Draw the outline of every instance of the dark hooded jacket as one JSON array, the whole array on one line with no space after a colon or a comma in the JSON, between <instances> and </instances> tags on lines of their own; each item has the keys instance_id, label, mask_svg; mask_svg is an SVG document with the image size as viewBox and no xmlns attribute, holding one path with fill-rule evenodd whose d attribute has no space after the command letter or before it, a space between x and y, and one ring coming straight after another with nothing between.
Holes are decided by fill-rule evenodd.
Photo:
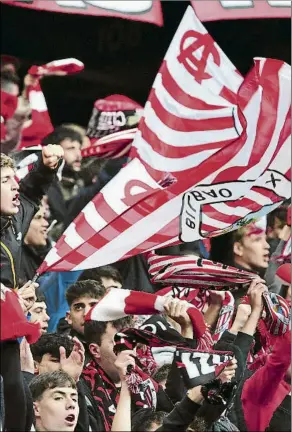
<instances>
[{"instance_id":1,"label":"dark hooded jacket","mask_svg":"<svg viewBox=\"0 0 292 432\"><path fill-rule=\"evenodd\" d=\"M42 157L40 157L30 172L20 183L19 195L20 205L18 213L12 216L5 216L1 215L0 219L1 271L1 282L6 286L10 288L17 288L19 284L22 248L24 238L28 230L32 219L37 212L42 198L46 193L50 185L57 177L56 175L58 167L53 170L45 166L42 161Z\"/></svg>"}]
</instances>

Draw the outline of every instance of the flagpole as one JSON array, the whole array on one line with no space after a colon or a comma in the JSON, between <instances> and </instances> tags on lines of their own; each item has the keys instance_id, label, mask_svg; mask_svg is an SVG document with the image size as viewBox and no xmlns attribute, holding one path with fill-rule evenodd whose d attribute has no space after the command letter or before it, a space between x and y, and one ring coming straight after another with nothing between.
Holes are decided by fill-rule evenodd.
<instances>
[{"instance_id":1,"label":"flagpole","mask_svg":"<svg viewBox=\"0 0 292 432\"><path fill-rule=\"evenodd\" d=\"M36 273L33 278L31 283L35 283L40 275L39 273Z\"/></svg>"}]
</instances>

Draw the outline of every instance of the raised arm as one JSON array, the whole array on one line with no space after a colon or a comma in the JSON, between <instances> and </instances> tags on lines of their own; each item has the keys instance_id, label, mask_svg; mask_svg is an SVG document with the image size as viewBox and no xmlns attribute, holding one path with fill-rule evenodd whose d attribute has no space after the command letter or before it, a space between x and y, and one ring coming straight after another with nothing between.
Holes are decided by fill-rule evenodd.
<instances>
[{"instance_id":1,"label":"raised arm","mask_svg":"<svg viewBox=\"0 0 292 432\"><path fill-rule=\"evenodd\" d=\"M48 145L42 149L42 155L35 164L31 171L27 175L20 183L20 193L23 199L27 199L38 206L42 198L46 193L51 184L57 177L57 171L62 162L64 154L63 148L58 145Z\"/></svg>"}]
</instances>

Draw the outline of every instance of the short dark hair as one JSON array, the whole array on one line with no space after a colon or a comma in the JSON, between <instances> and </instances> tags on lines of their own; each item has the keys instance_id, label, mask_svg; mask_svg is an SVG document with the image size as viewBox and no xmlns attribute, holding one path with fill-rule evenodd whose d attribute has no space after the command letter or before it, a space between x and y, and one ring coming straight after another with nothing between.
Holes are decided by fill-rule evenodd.
<instances>
[{"instance_id":1,"label":"short dark hair","mask_svg":"<svg viewBox=\"0 0 292 432\"><path fill-rule=\"evenodd\" d=\"M241 242L243 238L246 233L246 226L238 229L216 237L211 238L210 243L211 248L210 249L210 254L209 259L215 262L219 262L230 266L234 266L234 254L233 247L236 242Z\"/></svg>"},{"instance_id":2,"label":"short dark hair","mask_svg":"<svg viewBox=\"0 0 292 432\"><path fill-rule=\"evenodd\" d=\"M39 290L39 289L38 287L35 291L36 297L36 302L45 302L46 304L46 298L44 294Z\"/></svg>"},{"instance_id":3,"label":"short dark hair","mask_svg":"<svg viewBox=\"0 0 292 432\"><path fill-rule=\"evenodd\" d=\"M71 353L74 346L74 342L67 336L60 335L56 333L47 333L49 334L44 334L39 338L37 342L31 345L31 350L34 360L40 362L45 354L49 354L55 358L60 359L59 349L62 345L65 349L67 358Z\"/></svg>"},{"instance_id":4,"label":"short dark hair","mask_svg":"<svg viewBox=\"0 0 292 432\"><path fill-rule=\"evenodd\" d=\"M111 324L119 331L126 328L131 327L132 323L132 316L128 316L114 321L97 321L93 320L85 321L84 328L84 336L86 344L95 343L100 346L102 341L102 338L105 333L107 329L107 324Z\"/></svg>"},{"instance_id":5,"label":"short dark hair","mask_svg":"<svg viewBox=\"0 0 292 432\"><path fill-rule=\"evenodd\" d=\"M66 387L76 389L76 384L73 378L66 373L62 371L56 371L54 372L50 372L39 375L34 377L30 383L29 386L31 393L33 401L41 400L44 392L49 389L53 389L59 387Z\"/></svg>"},{"instance_id":6,"label":"short dark hair","mask_svg":"<svg viewBox=\"0 0 292 432\"><path fill-rule=\"evenodd\" d=\"M171 369L171 365L169 364L165 364L156 371L153 375L153 379L159 384L163 381L166 380Z\"/></svg>"},{"instance_id":7,"label":"short dark hair","mask_svg":"<svg viewBox=\"0 0 292 432\"><path fill-rule=\"evenodd\" d=\"M78 141L82 146L83 139L82 135L76 131L68 127L60 126L56 128L55 128L53 132L52 132L44 138L41 143L43 147L49 144L61 144L62 140L68 139L72 141Z\"/></svg>"},{"instance_id":8,"label":"short dark hair","mask_svg":"<svg viewBox=\"0 0 292 432\"><path fill-rule=\"evenodd\" d=\"M158 425L162 424L164 419L167 415L167 413L162 411L155 411L154 409L150 408L143 408L139 410L132 416L132 431L139 432L146 432L150 430L153 423L157 423Z\"/></svg>"},{"instance_id":9,"label":"short dark hair","mask_svg":"<svg viewBox=\"0 0 292 432\"><path fill-rule=\"evenodd\" d=\"M109 265L105 265L107 266L102 266L97 268L85 270L81 275L78 280L84 280L89 279L97 281L101 284L102 284L102 277L106 278L110 278L114 280L116 282L118 282L122 284L122 278L119 271L114 267Z\"/></svg>"},{"instance_id":10,"label":"short dark hair","mask_svg":"<svg viewBox=\"0 0 292 432\"><path fill-rule=\"evenodd\" d=\"M267 215L267 227L269 227L273 229L275 224L276 219L277 217L280 222L280 228L283 228L286 224L288 207L284 205L282 205L280 206Z\"/></svg>"},{"instance_id":11,"label":"short dark hair","mask_svg":"<svg viewBox=\"0 0 292 432\"><path fill-rule=\"evenodd\" d=\"M78 281L74 284L69 287L66 292L66 299L68 303L69 307L71 307L72 303L76 300L82 297L91 297L96 299L100 299L105 295L106 291L104 287L98 282L94 280L81 280L83 281Z\"/></svg>"}]
</instances>

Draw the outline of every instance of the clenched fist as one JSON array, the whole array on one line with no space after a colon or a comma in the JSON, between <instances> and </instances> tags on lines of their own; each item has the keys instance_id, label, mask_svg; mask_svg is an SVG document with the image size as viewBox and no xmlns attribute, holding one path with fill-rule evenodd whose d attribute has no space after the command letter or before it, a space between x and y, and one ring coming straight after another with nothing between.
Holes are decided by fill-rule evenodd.
<instances>
[{"instance_id":1,"label":"clenched fist","mask_svg":"<svg viewBox=\"0 0 292 432\"><path fill-rule=\"evenodd\" d=\"M59 145L56 145L51 144L47 145L42 148L42 153L43 161L44 165L52 169L56 168L60 159L64 158L64 152L63 148Z\"/></svg>"}]
</instances>

